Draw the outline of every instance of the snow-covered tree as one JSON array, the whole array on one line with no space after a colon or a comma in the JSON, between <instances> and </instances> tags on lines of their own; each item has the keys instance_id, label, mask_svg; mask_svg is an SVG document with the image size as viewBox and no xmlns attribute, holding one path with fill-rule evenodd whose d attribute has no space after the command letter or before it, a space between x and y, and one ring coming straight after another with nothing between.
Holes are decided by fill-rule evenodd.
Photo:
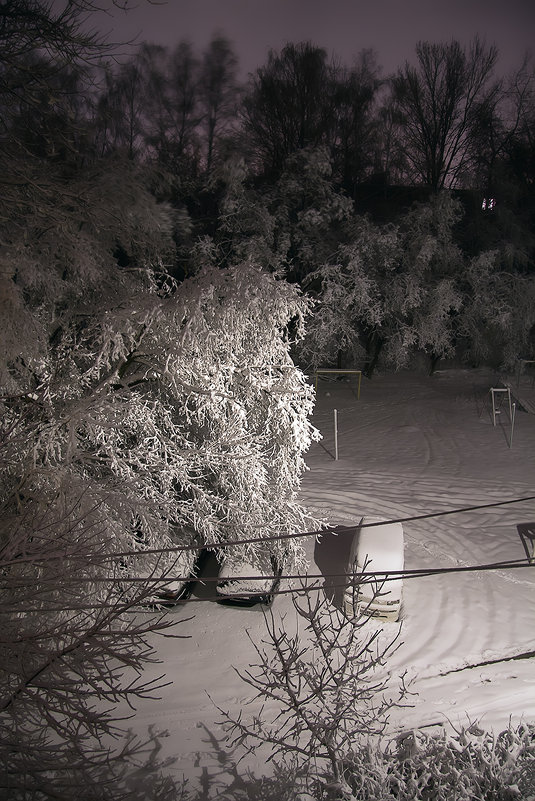
<instances>
[{"instance_id":1,"label":"snow-covered tree","mask_svg":"<svg viewBox=\"0 0 535 801\"><path fill-rule=\"evenodd\" d=\"M286 268L289 243L287 236L281 236L275 210L271 206L269 199L247 184L248 173L247 166L243 158L229 158L219 169L214 177L224 185L224 191L219 208L218 227L215 237L217 245L209 239L202 241L194 251L199 267L203 264L206 257L205 249L207 246L212 249L211 261L217 261L221 264L251 262L270 272L278 272Z\"/></svg>"},{"instance_id":2,"label":"snow-covered tree","mask_svg":"<svg viewBox=\"0 0 535 801\"><path fill-rule=\"evenodd\" d=\"M103 375L100 387L90 383L88 365L97 355L89 353L87 336L93 320L111 304L127 304L134 295L150 289L171 243L168 209L158 207L134 172L109 163L66 176L63 166L20 155L9 162L10 175L32 173L32 182L9 192L14 205L2 202L2 250L0 256L0 441L0 585L2 591L0 721L3 772L1 784L11 798L80 797L116 797L116 783L139 751L140 743L109 754L101 739L114 730L113 707L121 697L131 699L154 691L142 679L142 666L155 655L147 642L147 633L163 627L157 619L136 622L128 612L129 606L150 595L166 575L164 563L156 577L143 566L113 558L113 552L130 549L137 525L134 511L142 500L130 498L120 478L90 456L90 431L95 422L112 427L113 403L105 394L112 381ZM123 253L124 268L117 265L117 252ZM140 581L124 583L135 572Z\"/></svg>"},{"instance_id":3,"label":"snow-covered tree","mask_svg":"<svg viewBox=\"0 0 535 801\"><path fill-rule=\"evenodd\" d=\"M353 201L334 187L332 177L332 161L327 147L306 147L289 156L284 169L275 187L271 202L277 222L277 236L279 241L284 241L287 248L288 274L291 280L300 281L325 261L343 239L344 227L353 214Z\"/></svg>"},{"instance_id":4,"label":"snow-covered tree","mask_svg":"<svg viewBox=\"0 0 535 801\"><path fill-rule=\"evenodd\" d=\"M372 374L380 356L389 364L399 368L405 366L414 350L424 350L434 361L453 352L455 331L453 314L461 308L458 280L463 261L461 253L453 242L452 231L458 212L457 204L448 196L442 195L408 213L399 225L378 225L365 218L356 217L353 222L350 243L339 246L335 260L329 260L308 277L307 284L316 297L317 305L301 349L302 357L315 366L333 363L343 351L346 359L356 366L365 362L368 375Z\"/></svg>"},{"instance_id":5,"label":"snow-covered tree","mask_svg":"<svg viewBox=\"0 0 535 801\"><path fill-rule=\"evenodd\" d=\"M428 203L415 205L404 218L402 225L402 272L415 290L413 301L407 305L406 327L414 348L425 352L431 360L431 372L440 358L449 357L454 354L457 320L463 301L461 286L464 271L465 259L454 239L454 229L462 215L461 205L449 192L443 192L431 198ZM395 363L400 366L406 365L410 352L403 346L396 352L396 343L390 343L389 347Z\"/></svg>"},{"instance_id":6,"label":"snow-covered tree","mask_svg":"<svg viewBox=\"0 0 535 801\"><path fill-rule=\"evenodd\" d=\"M213 547L221 557L229 543L245 539L254 541L232 547L232 556L264 568L272 557L285 564L303 565L303 554L298 545L269 541L270 536L294 532L303 527L305 512L296 500L306 452L315 432L308 421L314 393L290 357L291 342L300 335L307 304L294 286L247 263L224 270L209 266L178 287L166 273L160 257L170 245L171 220L167 208L156 205L128 167L119 190L119 173L101 169L71 184L75 207L60 196L48 219L62 221L51 233L44 208L27 222L24 238L15 227L4 253L2 276L2 426L3 444L0 476L4 597L11 601L4 616L6 675L11 677L5 690L2 724L16 732L22 747L10 762L14 771L37 771L50 762L24 762L32 749L19 726L30 709L45 752L49 742L40 728L52 713L53 699L61 696L58 725L49 730L63 745L66 765L74 749L98 739L106 726L97 714L91 732L78 736L63 719L98 698L119 697L120 670L111 669L110 662L121 664L121 644L127 663L139 666L146 631L132 631L122 617L123 611L170 581L189 576L199 547ZM92 687L81 701L65 676L73 674ZM30 605L23 638L13 640L24 602ZM16 656L22 647L28 658ZM84 663L85 653L95 671Z\"/></svg>"},{"instance_id":7,"label":"snow-covered tree","mask_svg":"<svg viewBox=\"0 0 535 801\"><path fill-rule=\"evenodd\" d=\"M500 251L486 251L470 260L466 274L466 298L459 324L459 334L466 344L465 358L474 364L485 363L513 370L518 359L534 357L533 333L535 325L535 280L532 275L524 275L505 267Z\"/></svg>"},{"instance_id":8,"label":"snow-covered tree","mask_svg":"<svg viewBox=\"0 0 535 801\"><path fill-rule=\"evenodd\" d=\"M219 551L238 538L256 540L233 549L253 561L274 556L302 563L301 550L268 542L269 535L293 532L303 524L304 511L296 501L304 453L314 433L308 421L314 394L289 356L292 339L300 334L307 305L296 289L246 263L224 272L210 266L179 287L170 277L178 217L149 193L150 173L129 160L92 158L88 166L75 150L68 157L22 145L14 126L2 159L7 190L0 200L0 439L0 577L3 595L0 712L5 783L14 799L39 790L45 798L58 790L85 798L104 797L119 764L104 749L102 739L113 725L113 704L151 690L131 677L154 655L145 638L161 624L136 621L126 612L169 582L189 577L199 548L210 545Z\"/></svg>"},{"instance_id":9,"label":"snow-covered tree","mask_svg":"<svg viewBox=\"0 0 535 801\"><path fill-rule=\"evenodd\" d=\"M351 243L339 247L336 260L326 263L308 277L305 285L315 291L317 305L307 330L307 335L300 350L300 356L315 367L335 363L343 350L346 359L353 363L359 363L366 358L366 338L371 339L381 328L385 319L387 298L385 294L391 290L400 256L398 230L394 227L380 228L364 218L354 220Z\"/></svg>"},{"instance_id":10,"label":"snow-covered tree","mask_svg":"<svg viewBox=\"0 0 535 801\"><path fill-rule=\"evenodd\" d=\"M291 360L289 326L299 329L306 306L295 289L249 265L224 270L208 268L165 295L148 293L139 295L93 319L85 333L88 343L80 380L99 390L100 407L84 410L83 458L103 466L129 487L128 495L139 499L138 518L143 521L144 542L166 544L171 529L193 529L207 546L247 537L262 538L287 531L303 522L303 512L294 500L304 467L303 456L314 432L307 419L313 400L311 390ZM259 548L256 544L244 547L249 556ZM83 343L79 341L77 359L83 351Z\"/></svg>"},{"instance_id":11,"label":"snow-covered tree","mask_svg":"<svg viewBox=\"0 0 535 801\"><path fill-rule=\"evenodd\" d=\"M143 744L130 742L115 749L105 745L103 738L114 733L114 707L120 699L130 700L157 690L143 679L142 667L155 656L146 636L169 625L157 619L137 620L127 613L130 605L147 597L157 585L141 564L138 581L125 583L129 565L112 556L126 530L133 530L131 505L118 480L105 482L105 469L83 463L80 457L85 407L88 419L104 406L102 389L91 388L82 375L83 362L74 357L90 319L109 303L125 302L143 287L152 287L172 246L170 214L148 194L142 176L118 162L99 162L87 167L85 98L79 59L88 61L104 52L98 36L81 34L81 26L94 4L84 1L53 8L50 3L19 0L0 9L2 47L0 98L2 121L0 226L0 585L2 593L0 667L0 706L1 794L7 798L118 798L121 778L137 759L143 761ZM155 782L150 791L159 798Z\"/></svg>"},{"instance_id":12,"label":"snow-covered tree","mask_svg":"<svg viewBox=\"0 0 535 801\"><path fill-rule=\"evenodd\" d=\"M343 238L346 224L352 214L352 202L334 187L332 179L332 166L327 147L302 149L288 157L284 170L274 185L255 186L251 181L245 161L241 158L229 158L214 176L224 188L218 210L217 230L213 238L219 263L226 264L241 261L252 261L271 271L284 271L288 280L298 281L315 269L334 251Z\"/></svg>"}]
</instances>

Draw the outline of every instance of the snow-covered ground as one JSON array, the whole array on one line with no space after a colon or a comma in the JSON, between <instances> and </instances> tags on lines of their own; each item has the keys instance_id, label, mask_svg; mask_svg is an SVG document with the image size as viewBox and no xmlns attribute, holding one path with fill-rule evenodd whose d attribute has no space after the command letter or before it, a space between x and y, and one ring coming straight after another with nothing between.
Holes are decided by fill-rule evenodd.
<instances>
[{"instance_id":1,"label":"snow-covered ground","mask_svg":"<svg viewBox=\"0 0 535 801\"><path fill-rule=\"evenodd\" d=\"M307 460L310 469L302 483L302 502L314 513L334 525L356 524L363 515L402 518L535 495L535 415L517 409L512 448L508 416L503 408L494 427L489 408L491 386L500 386L497 376L485 371L444 370L431 378L411 372L375 376L371 382L363 378L360 401L356 397L356 381L320 381L314 421L323 434L323 442L313 445ZM500 730L522 719L535 722L535 658L510 659L535 650L535 566L519 569L445 574L405 581L400 647L387 664L393 685L404 671L412 682L413 706L392 712L392 732L437 724L457 726L477 721L482 728ZM245 669L256 659L246 632L258 643L265 635L262 607L234 608L213 603L213 584L198 585L190 602L168 613L179 619L193 617L176 629L190 639L155 639L157 651L164 664L150 668L156 676L164 670L172 684L161 691L161 700L140 701L131 727L142 734L151 725L168 733L161 740L160 756L177 758L170 770L177 776L185 775L204 789L202 798L217 798L217 786L233 781L234 759L225 740L216 705L238 713L250 693L233 668ZM526 557L517 525L535 522L535 500L404 523L406 568L446 568L520 559ZM349 535L328 533L319 540L304 540L312 573L323 573L327 592L333 583L328 574L343 571L349 547ZM272 606L276 616L285 614L291 626L292 607L289 595L280 595ZM265 754L245 763L257 777L263 774ZM334 460L333 411L338 415L338 461ZM387 635L397 633L398 623L382 624Z\"/></svg>"}]
</instances>

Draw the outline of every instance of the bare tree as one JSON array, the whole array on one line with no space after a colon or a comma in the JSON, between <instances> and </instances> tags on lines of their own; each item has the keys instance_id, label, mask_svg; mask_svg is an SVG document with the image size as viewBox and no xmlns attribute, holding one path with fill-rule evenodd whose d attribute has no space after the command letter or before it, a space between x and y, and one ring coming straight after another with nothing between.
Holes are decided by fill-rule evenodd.
<instances>
[{"instance_id":1,"label":"bare tree","mask_svg":"<svg viewBox=\"0 0 535 801\"><path fill-rule=\"evenodd\" d=\"M260 713L247 718L242 712L237 717L222 710L224 723L234 743L252 751L261 743L271 746L271 759L294 760L302 783L309 790L318 785L342 798L352 798L345 776L346 755L368 739L384 732L388 710L400 702L406 692L401 679L399 700L394 701L388 696L386 675L379 670L395 647L395 639L385 644L377 630L372 630L366 617L348 618L328 602L321 588L313 585L303 585L300 592L291 598L298 618L296 634L289 633L287 619L277 621L271 611L266 613L267 640L254 644L258 660L251 668L237 674L256 692L250 702L262 704Z\"/></svg>"},{"instance_id":2,"label":"bare tree","mask_svg":"<svg viewBox=\"0 0 535 801\"><path fill-rule=\"evenodd\" d=\"M189 171L199 162L199 127L202 116L199 97L200 63L190 44L184 41L179 43L170 55L164 78L164 86L168 94L164 95L161 131L159 143L156 147L158 159L171 169L178 170L183 173L187 163ZM158 96L156 91L154 97Z\"/></svg>"},{"instance_id":3,"label":"bare tree","mask_svg":"<svg viewBox=\"0 0 535 801\"><path fill-rule=\"evenodd\" d=\"M143 43L133 57L117 69L112 63L104 66L104 87L97 95L95 121L98 139L101 143L100 152L126 152L131 159L151 158L172 173L183 172L189 159L195 165L200 147L200 125L203 117L200 102L200 65L189 42L181 42L172 52L161 46Z\"/></svg>"},{"instance_id":4,"label":"bare tree","mask_svg":"<svg viewBox=\"0 0 535 801\"><path fill-rule=\"evenodd\" d=\"M207 175L212 171L217 151L230 133L233 123L236 119L240 92L236 77L237 59L228 40L219 36L211 41L202 58L198 60L190 43L183 41L171 52L164 47L143 43L134 57L117 69L109 66L105 72L106 86L98 101L97 126L112 151L123 150L131 158L152 157L171 172L194 172L202 154Z\"/></svg>"},{"instance_id":5,"label":"bare tree","mask_svg":"<svg viewBox=\"0 0 535 801\"><path fill-rule=\"evenodd\" d=\"M383 101L377 112L377 143L374 155L374 168L377 175L382 175L386 185L402 184L407 176L406 159L403 149L402 133L403 129L403 117L390 93Z\"/></svg>"},{"instance_id":6,"label":"bare tree","mask_svg":"<svg viewBox=\"0 0 535 801\"><path fill-rule=\"evenodd\" d=\"M24 98L25 102L31 102L33 89L41 90L51 69L62 69L67 65L100 56L105 48L104 38L96 33L84 34L84 24L93 5L89 0L59 3L53 11L51 3L44 0L7 0L0 4L0 93L8 93L12 99ZM27 67L27 60L39 55L47 57L42 59L41 66L30 71Z\"/></svg>"},{"instance_id":7,"label":"bare tree","mask_svg":"<svg viewBox=\"0 0 535 801\"><path fill-rule=\"evenodd\" d=\"M527 56L520 66L510 77L503 81L501 92L495 96L493 105L488 103L480 107L475 120L474 153L474 171L473 182L490 196L503 191L504 184L510 182L516 167L520 167L518 177L521 183L532 181L533 172L532 155L534 146L535 94L535 71L533 61ZM519 158L517 164L515 157L517 149Z\"/></svg>"},{"instance_id":8,"label":"bare tree","mask_svg":"<svg viewBox=\"0 0 535 801\"><path fill-rule=\"evenodd\" d=\"M68 66L93 65L116 45L107 42L106 37L91 26L91 13L102 7L94 0L62 0L52 3L47 0L3 0L0 4L0 96L8 96L11 101L31 104L35 98L39 99L48 85L50 76L62 71ZM131 0L110 0L109 5L115 5L126 11L131 6Z\"/></svg>"},{"instance_id":9,"label":"bare tree","mask_svg":"<svg viewBox=\"0 0 535 801\"><path fill-rule=\"evenodd\" d=\"M363 181L374 167L374 158L375 144L379 134L379 130L374 112L374 104L380 84L379 71L374 52L365 49L350 69L343 68L333 69L332 104L332 129L329 135L335 175L347 191L351 192L357 184Z\"/></svg>"},{"instance_id":10,"label":"bare tree","mask_svg":"<svg viewBox=\"0 0 535 801\"><path fill-rule=\"evenodd\" d=\"M209 176L212 170L217 141L221 139L231 122L236 119L239 95L236 77L238 63L229 41L221 36L216 36L210 43L203 56L199 88L200 92L200 104L203 111L203 120L202 125L206 138L205 149L206 172Z\"/></svg>"},{"instance_id":11,"label":"bare tree","mask_svg":"<svg viewBox=\"0 0 535 801\"><path fill-rule=\"evenodd\" d=\"M140 58L136 57L129 62L121 66L117 73L106 72L107 92L99 99L97 119L101 130L105 128L107 132L107 146L104 152L124 153L130 161L137 159L143 154L146 136L146 114L147 96L146 75Z\"/></svg>"},{"instance_id":12,"label":"bare tree","mask_svg":"<svg viewBox=\"0 0 535 801\"><path fill-rule=\"evenodd\" d=\"M403 119L402 141L410 177L426 184L434 190L455 186L460 176L466 171L473 152L471 147L476 117L481 107L492 103L500 84L491 80L498 53L494 46L486 47L476 36L467 50L456 41L446 44L435 44L420 42L416 45L417 66L405 65L392 80L393 96Z\"/></svg>"},{"instance_id":13,"label":"bare tree","mask_svg":"<svg viewBox=\"0 0 535 801\"><path fill-rule=\"evenodd\" d=\"M253 78L251 87L244 101L243 111L245 132L252 140L252 145L263 171L278 173L289 155L300 149L325 144L325 135L331 124L331 71L327 63L326 51L308 42L297 44L287 44L279 54L271 50L266 66L259 68Z\"/></svg>"}]
</instances>

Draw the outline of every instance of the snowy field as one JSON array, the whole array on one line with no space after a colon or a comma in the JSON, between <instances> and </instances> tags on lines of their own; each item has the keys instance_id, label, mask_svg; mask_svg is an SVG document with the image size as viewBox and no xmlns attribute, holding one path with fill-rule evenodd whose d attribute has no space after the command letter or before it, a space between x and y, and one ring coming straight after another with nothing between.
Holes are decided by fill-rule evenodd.
<instances>
[{"instance_id":1,"label":"snowy field","mask_svg":"<svg viewBox=\"0 0 535 801\"><path fill-rule=\"evenodd\" d=\"M355 525L364 515L403 518L535 495L535 415L517 409L512 448L508 415L503 408L494 428L490 411L490 386L500 386L497 376L485 371L447 370L430 377L409 372L363 379L360 400L356 398L356 381L320 381L314 421L323 434L323 442L313 445L307 459L310 469L302 483L302 503L332 525ZM512 659L535 650L535 568L445 574L405 581L400 646L387 665L393 686L404 671L412 682L412 707L393 711L390 723L392 734L419 726L458 726L477 721L482 728L500 730L521 720L535 722L535 657ZM200 799L217 798L218 788L236 781L235 761L239 755L230 753L214 704L238 713L250 692L232 668L246 669L255 657L246 629L257 643L265 636L262 607L234 608L213 603L213 584L198 584L191 601L169 613L179 619L194 616L175 631L189 639L155 639L157 654L165 662L150 669L157 676L164 670L172 684L161 691L161 700L140 701L130 726L142 735L150 725L163 732L159 756L177 758L171 769L175 776L184 775L200 788ZM525 553L517 525L535 523L535 500L405 523L405 568L449 568L524 559ZM348 535L327 534L318 543L312 537L304 541L312 573L323 573L326 591L332 595L330 574L343 570L349 547ZM248 766L257 778L268 771L261 753L239 766L240 773ZM288 595L280 595L273 604L274 615L295 615ZM338 413L338 461L334 460L333 411ZM399 624L384 623L385 636L396 635Z\"/></svg>"}]
</instances>

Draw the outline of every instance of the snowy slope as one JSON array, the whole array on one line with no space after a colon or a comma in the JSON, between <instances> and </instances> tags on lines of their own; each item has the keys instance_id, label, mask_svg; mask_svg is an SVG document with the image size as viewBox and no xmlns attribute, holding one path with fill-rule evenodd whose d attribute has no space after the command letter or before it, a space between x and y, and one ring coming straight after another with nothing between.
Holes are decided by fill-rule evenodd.
<instances>
[{"instance_id":1,"label":"snowy slope","mask_svg":"<svg viewBox=\"0 0 535 801\"><path fill-rule=\"evenodd\" d=\"M313 445L307 460L310 469L302 484L302 502L332 525L352 525L365 514L394 519L535 495L535 416L517 410L513 446L509 447L510 428L504 412L494 427L488 410L489 388L497 385L498 377L483 371L451 370L429 377L409 372L363 380L360 400L346 381L320 381L314 422L324 434L323 442ZM391 719L392 733L421 725L460 725L477 719L483 728L503 729L511 721L535 721L535 659L511 659L535 650L535 568L459 573L405 580L401 645L387 665L393 687L404 671L412 682L412 707L393 712ZM240 711L249 692L232 668L246 669L255 659L246 630L257 643L264 637L263 608L229 608L213 603L214 585L198 585L191 601L170 613L178 619L195 616L177 627L176 633L191 638L154 641L164 665L154 666L154 676L164 671L173 683L162 691L162 699L140 702L131 726L142 734L150 724L169 733L161 742L163 755L177 758L172 772L202 782L208 797L217 797L217 786L233 782L233 764L215 706ZM517 525L535 521L535 501L404 523L406 569L466 566L525 558ZM326 534L319 541L304 539L312 573L323 573L326 594L337 599L343 590L329 575L343 570L349 547L349 534ZM289 627L293 624L290 596L281 594L274 603L274 614L286 614ZM264 772L265 754L245 763L258 776ZM333 408L337 408L339 460L334 462ZM383 624L384 637L394 636L398 624Z\"/></svg>"}]
</instances>

